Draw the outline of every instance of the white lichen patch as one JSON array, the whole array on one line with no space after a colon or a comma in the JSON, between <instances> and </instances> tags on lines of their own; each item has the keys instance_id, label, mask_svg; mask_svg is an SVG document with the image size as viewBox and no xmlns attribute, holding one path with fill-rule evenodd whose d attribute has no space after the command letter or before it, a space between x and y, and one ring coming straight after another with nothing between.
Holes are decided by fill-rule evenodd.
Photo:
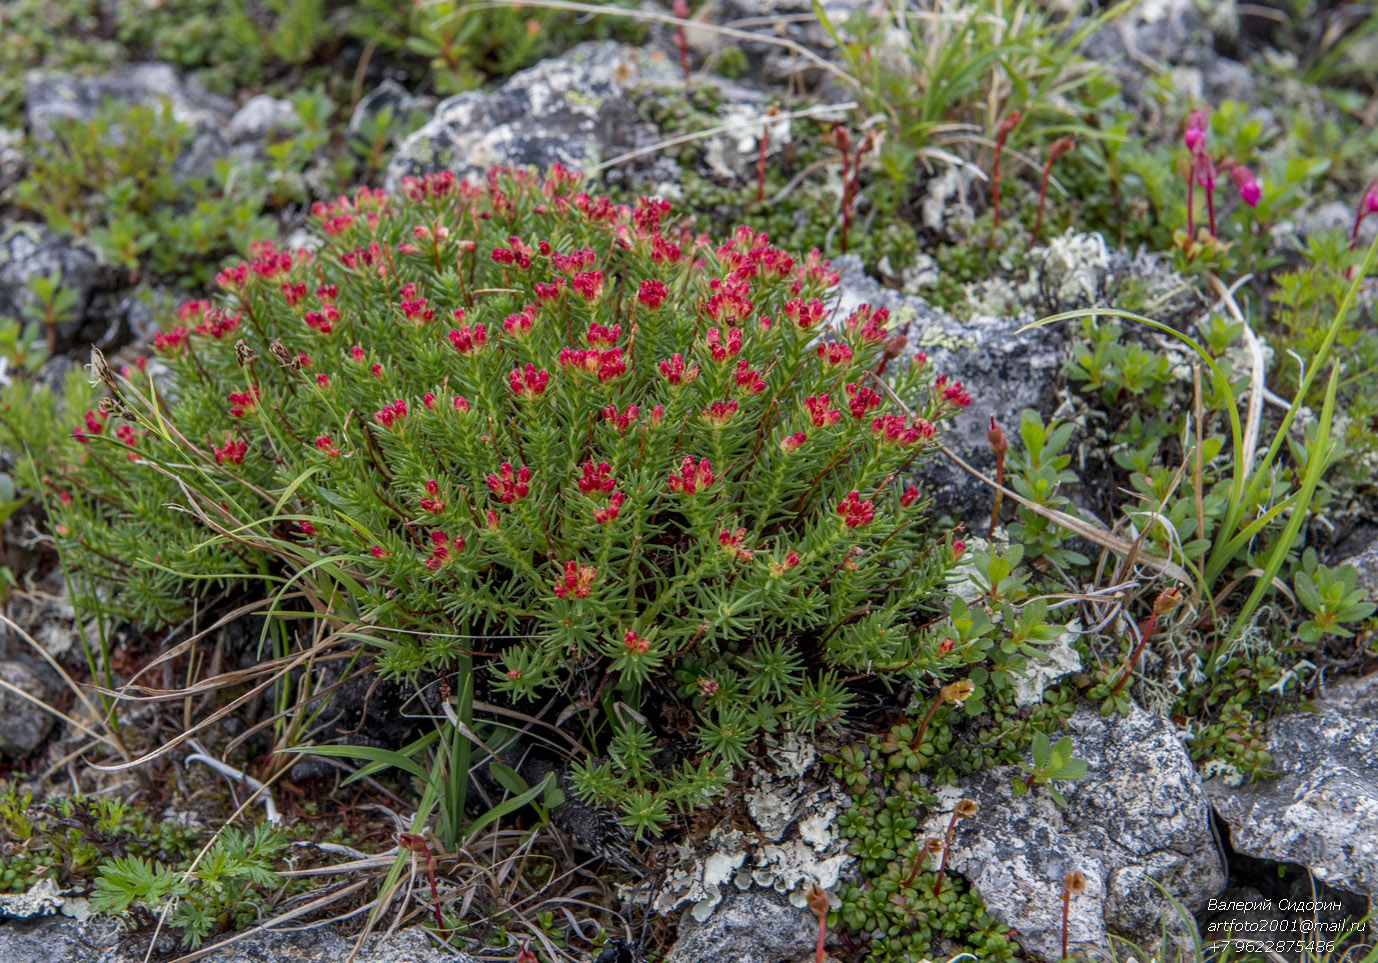
<instances>
[{"instance_id":1,"label":"white lichen patch","mask_svg":"<svg viewBox=\"0 0 1378 963\"><path fill-rule=\"evenodd\" d=\"M1061 303L1073 303L1095 300L1110 266L1110 255L1103 237L1098 233L1078 233L1070 230L1065 234L1051 238L1045 246L1037 247L1030 254L1030 278L1019 287L1018 295L1025 304L1037 300L1041 290L1055 290Z\"/></svg>"},{"instance_id":2,"label":"white lichen patch","mask_svg":"<svg viewBox=\"0 0 1378 963\"><path fill-rule=\"evenodd\" d=\"M1038 646L1039 658L1027 658L1020 673L1014 677L1014 698L1016 707L1040 704L1045 689L1058 680L1082 668L1080 653L1071 645L1082 633L1081 620L1074 620L1063 627L1063 633L1049 644Z\"/></svg>"},{"instance_id":3,"label":"white lichen patch","mask_svg":"<svg viewBox=\"0 0 1378 963\"><path fill-rule=\"evenodd\" d=\"M750 765L746 808L753 832L724 823L715 827L703 841L679 843L669 854L665 881L649 900L658 913L668 914L685 903L692 903L691 914L696 920L705 921L723 899L723 888L729 881L742 891L758 885L787 895L793 905L805 907L805 893L814 883L828 890L835 886L853 860L837 831L838 794L831 785L821 785L807 777L817 759L816 747L793 733L767 738L768 749L763 759ZM627 898L638 899L638 894L627 892Z\"/></svg>"},{"instance_id":4,"label":"white lichen patch","mask_svg":"<svg viewBox=\"0 0 1378 963\"><path fill-rule=\"evenodd\" d=\"M69 895L60 891L53 880L45 878L37 881L23 894L0 894L0 918L13 917L22 919L60 914L80 921L88 918L92 914L87 899Z\"/></svg>"}]
</instances>

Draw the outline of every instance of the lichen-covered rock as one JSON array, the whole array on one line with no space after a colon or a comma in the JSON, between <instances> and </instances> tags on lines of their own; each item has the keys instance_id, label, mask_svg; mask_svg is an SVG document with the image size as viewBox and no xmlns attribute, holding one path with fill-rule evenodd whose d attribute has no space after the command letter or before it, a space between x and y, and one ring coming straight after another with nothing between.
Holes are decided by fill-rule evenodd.
<instances>
[{"instance_id":1,"label":"lichen-covered rock","mask_svg":"<svg viewBox=\"0 0 1378 963\"><path fill-rule=\"evenodd\" d=\"M1020 333L1019 328L1034 318L1031 313L1017 316L977 316L966 322L931 307L924 299L887 289L866 274L861 259L852 254L834 260L833 268L841 274L838 317L843 317L862 302L888 308L894 329L908 336L906 355L892 363L905 363L915 352L922 351L937 370L962 383L973 403L957 416L944 441L966 461L988 474L994 469L987 434L992 414L1008 433L1018 424L1019 413L1025 408L1049 411L1068 333L1065 326L1047 327ZM938 511L972 521L989 515L992 489L943 458L930 461L922 471Z\"/></svg>"},{"instance_id":2,"label":"lichen-covered rock","mask_svg":"<svg viewBox=\"0 0 1378 963\"><path fill-rule=\"evenodd\" d=\"M395 191L402 177L449 168L460 176L474 178L494 166L534 166L541 171L558 162L568 168L586 172L600 162L635 147L639 137L649 144L655 137L654 129L640 120L627 94L638 85L668 86L678 82L678 69L663 58L655 58L610 41L590 41L514 75L492 92L470 91L441 101L430 121L400 144L388 168L387 190Z\"/></svg>"},{"instance_id":3,"label":"lichen-covered rock","mask_svg":"<svg viewBox=\"0 0 1378 963\"><path fill-rule=\"evenodd\" d=\"M1378 601L1378 539L1375 539L1364 548L1355 554L1343 560L1342 564L1351 566L1357 571L1356 588L1364 590L1370 601Z\"/></svg>"},{"instance_id":4,"label":"lichen-covered rock","mask_svg":"<svg viewBox=\"0 0 1378 963\"><path fill-rule=\"evenodd\" d=\"M755 889L773 890L797 909L807 908L806 891L815 884L826 890L833 889L853 862L834 823L844 794L836 785L809 777L818 757L814 745L792 734L778 739L768 736L765 758L750 764L745 802L748 828L724 822L714 827L702 842L683 841L673 846L661 858L666 867L661 884L651 897L652 908L667 915L686 903L691 904L686 917L701 922L709 919L732 894Z\"/></svg>"},{"instance_id":5,"label":"lichen-covered rock","mask_svg":"<svg viewBox=\"0 0 1378 963\"><path fill-rule=\"evenodd\" d=\"M0 665L0 679L8 685L0 688L0 756L19 758L29 755L43 743L53 725L53 716L13 691L12 687L40 700L47 700L51 695L43 681L21 661L2 661Z\"/></svg>"},{"instance_id":6,"label":"lichen-covered rock","mask_svg":"<svg viewBox=\"0 0 1378 963\"><path fill-rule=\"evenodd\" d=\"M1289 714L1273 720L1268 727L1268 749L1279 779L1244 787L1232 787L1222 780L1212 780L1206 784L1217 812L1228 822L1235 850L1256 857L1301 864L1328 885L1378 900L1378 674L1338 684L1317 705L1318 712Z\"/></svg>"},{"instance_id":7,"label":"lichen-covered rock","mask_svg":"<svg viewBox=\"0 0 1378 963\"><path fill-rule=\"evenodd\" d=\"M154 107L167 100L175 119L198 130L223 127L234 113L234 105L224 98L208 93L194 80L185 81L169 63L131 63L103 76L79 77L59 72L33 71L26 76L26 114L30 135L40 141L52 139L54 121L63 117L87 122L95 117L107 100Z\"/></svg>"},{"instance_id":8,"label":"lichen-covered rock","mask_svg":"<svg viewBox=\"0 0 1378 963\"><path fill-rule=\"evenodd\" d=\"M967 877L993 914L1017 931L1018 943L1039 959L1060 958L1062 880L1069 871L1080 871L1086 880L1086 891L1072 899L1068 926L1069 950L1104 951L1112 934L1146 946L1158 942L1163 922L1174 923L1177 915L1152 882L1161 884L1191 911L1200 909L1226 885L1225 870L1212 833L1210 807L1201 783L1170 722L1134 706L1127 716L1106 720L1090 709L1079 709L1067 722L1065 733L1073 739L1075 756L1088 762L1086 775L1079 781L1058 784L1068 806L1059 808L1042 789L1016 797L1010 788L1018 770L1001 767L980 772L962 786L938 791L943 803L920 830L924 835L942 837L957 799L973 797L981 808L976 816L956 824L948 868Z\"/></svg>"},{"instance_id":9,"label":"lichen-covered rock","mask_svg":"<svg viewBox=\"0 0 1378 963\"><path fill-rule=\"evenodd\" d=\"M745 892L730 891L714 914L703 922L696 921L690 912L686 914L676 942L666 954L665 963L776 963L804 958L816 939L817 919L809 909L796 907L779 894L765 890L754 889Z\"/></svg>"}]
</instances>

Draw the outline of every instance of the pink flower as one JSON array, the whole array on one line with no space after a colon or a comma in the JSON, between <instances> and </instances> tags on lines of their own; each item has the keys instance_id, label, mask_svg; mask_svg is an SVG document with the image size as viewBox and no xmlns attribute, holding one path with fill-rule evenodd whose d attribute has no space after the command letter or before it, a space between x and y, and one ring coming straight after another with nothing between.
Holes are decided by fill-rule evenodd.
<instances>
[{"instance_id":1,"label":"pink flower","mask_svg":"<svg viewBox=\"0 0 1378 963\"><path fill-rule=\"evenodd\" d=\"M882 396L872 388L849 382L846 386L846 393L849 397L849 407L852 417L859 419L865 416L867 412L882 403Z\"/></svg>"},{"instance_id":2,"label":"pink flower","mask_svg":"<svg viewBox=\"0 0 1378 963\"><path fill-rule=\"evenodd\" d=\"M232 439L213 449L213 454L217 463L238 465L242 463L247 451L247 443L241 439Z\"/></svg>"},{"instance_id":3,"label":"pink flower","mask_svg":"<svg viewBox=\"0 0 1378 963\"><path fill-rule=\"evenodd\" d=\"M900 498L900 503L902 507L910 507L918 498L920 493L918 489L915 485L910 485L902 494Z\"/></svg>"},{"instance_id":4,"label":"pink flower","mask_svg":"<svg viewBox=\"0 0 1378 963\"><path fill-rule=\"evenodd\" d=\"M1237 164L1230 169L1230 173L1235 182L1241 201L1251 208L1257 206L1261 198L1261 189L1253 174L1248 168Z\"/></svg>"},{"instance_id":5,"label":"pink flower","mask_svg":"<svg viewBox=\"0 0 1378 963\"><path fill-rule=\"evenodd\" d=\"M1184 144L1190 152L1196 153L1203 148L1206 135L1206 116L1201 110L1194 110L1189 114L1183 138Z\"/></svg>"},{"instance_id":6,"label":"pink flower","mask_svg":"<svg viewBox=\"0 0 1378 963\"><path fill-rule=\"evenodd\" d=\"M299 522L299 527L302 533L308 536L314 536L317 532L317 528L309 521L303 520Z\"/></svg>"},{"instance_id":7,"label":"pink flower","mask_svg":"<svg viewBox=\"0 0 1378 963\"><path fill-rule=\"evenodd\" d=\"M374 558L380 560L390 555L390 553L379 544L375 544L370 547L370 552Z\"/></svg>"},{"instance_id":8,"label":"pink flower","mask_svg":"<svg viewBox=\"0 0 1378 963\"><path fill-rule=\"evenodd\" d=\"M952 542L951 549L952 556L954 559L958 558L964 553L966 546L964 541L957 539Z\"/></svg>"},{"instance_id":9,"label":"pink flower","mask_svg":"<svg viewBox=\"0 0 1378 963\"><path fill-rule=\"evenodd\" d=\"M821 428L837 423L840 418L840 409L828 409L830 397L828 393L815 396L808 396L805 401L805 407L812 424L815 428Z\"/></svg>"},{"instance_id":10,"label":"pink flower","mask_svg":"<svg viewBox=\"0 0 1378 963\"><path fill-rule=\"evenodd\" d=\"M577 274L571 280L572 288L587 301L592 302L598 299L603 291L604 283L603 272L594 270Z\"/></svg>"},{"instance_id":11,"label":"pink flower","mask_svg":"<svg viewBox=\"0 0 1378 963\"><path fill-rule=\"evenodd\" d=\"M783 452L788 453L795 451L803 444L807 437L805 432L800 431L784 437L778 444Z\"/></svg>"},{"instance_id":12,"label":"pink flower","mask_svg":"<svg viewBox=\"0 0 1378 963\"><path fill-rule=\"evenodd\" d=\"M332 437L328 434L319 435L315 440L315 446L329 458L337 458L340 453L338 448L332 444Z\"/></svg>"},{"instance_id":13,"label":"pink flower","mask_svg":"<svg viewBox=\"0 0 1378 963\"><path fill-rule=\"evenodd\" d=\"M706 342L713 360L720 362L735 355L742 349L742 331L738 328L729 328L725 340L719 328L711 326L706 333Z\"/></svg>"},{"instance_id":14,"label":"pink flower","mask_svg":"<svg viewBox=\"0 0 1378 963\"><path fill-rule=\"evenodd\" d=\"M615 491L610 495L608 505L604 508L594 509L593 514L594 520L599 524L606 524L618 518L621 508L626 498L625 492Z\"/></svg>"},{"instance_id":15,"label":"pink flower","mask_svg":"<svg viewBox=\"0 0 1378 963\"><path fill-rule=\"evenodd\" d=\"M484 324L480 323L471 326L465 325L449 331L448 338L453 347L459 354L467 356L475 353L483 347L487 340L487 329Z\"/></svg>"},{"instance_id":16,"label":"pink flower","mask_svg":"<svg viewBox=\"0 0 1378 963\"><path fill-rule=\"evenodd\" d=\"M640 413L639 406L630 403L623 412L619 413L615 405L608 405L603 410L604 419L616 429L620 435L624 435L632 424L636 421Z\"/></svg>"},{"instance_id":17,"label":"pink flower","mask_svg":"<svg viewBox=\"0 0 1378 963\"><path fill-rule=\"evenodd\" d=\"M819 358L826 364L833 366L839 366L848 363L853 355L852 349L846 344L839 342L831 342L824 344L819 344L816 350Z\"/></svg>"},{"instance_id":18,"label":"pink flower","mask_svg":"<svg viewBox=\"0 0 1378 963\"><path fill-rule=\"evenodd\" d=\"M744 358L738 360L734 377L735 386L748 394L756 394L766 389L766 383L761 372L751 368L748 361Z\"/></svg>"}]
</instances>

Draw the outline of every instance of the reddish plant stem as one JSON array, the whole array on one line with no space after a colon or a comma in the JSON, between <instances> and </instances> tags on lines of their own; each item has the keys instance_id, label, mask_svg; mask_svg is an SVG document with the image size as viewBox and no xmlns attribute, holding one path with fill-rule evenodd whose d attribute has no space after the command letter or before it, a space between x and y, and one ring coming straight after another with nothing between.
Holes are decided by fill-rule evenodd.
<instances>
[{"instance_id":1,"label":"reddish plant stem","mask_svg":"<svg viewBox=\"0 0 1378 963\"><path fill-rule=\"evenodd\" d=\"M950 819L944 838L943 854L939 867L932 896L937 897L941 890L950 851L951 838L956 824L960 816L955 810Z\"/></svg>"},{"instance_id":2,"label":"reddish plant stem","mask_svg":"<svg viewBox=\"0 0 1378 963\"><path fill-rule=\"evenodd\" d=\"M1062 894L1062 918L1061 941L1061 952L1060 959L1066 959L1067 955L1068 936L1069 914L1070 901L1071 895L1070 891L1065 888Z\"/></svg>"},{"instance_id":3,"label":"reddish plant stem","mask_svg":"<svg viewBox=\"0 0 1378 963\"><path fill-rule=\"evenodd\" d=\"M1205 191L1209 222L1209 229L1212 237L1217 237L1215 210L1213 202L1213 191L1208 185Z\"/></svg>"},{"instance_id":4,"label":"reddish plant stem","mask_svg":"<svg viewBox=\"0 0 1378 963\"><path fill-rule=\"evenodd\" d=\"M1003 120L998 129L991 176L992 184L992 207L993 211L992 242L994 238L994 231L999 227L1001 218L1000 207L1000 162L1004 146L1008 135L1019 122L1022 116L1021 111L1015 110Z\"/></svg>"},{"instance_id":5,"label":"reddish plant stem","mask_svg":"<svg viewBox=\"0 0 1378 963\"><path fill-rule=\"evenodd\" d=\"M400 833L398 837L399 844L425 860L435 916L440 935L444 938L446 931L441 912L435 876L435 858L423 838L419 835L411 833Z\"/></svg>"},{"instance_id":6,"label":"reddish plant stem","mask_svg":"<svg viewBox=\"0 0 1378 963\"><path fill-rule=\"evenodd\" d=\"M988 432L988 440L996 459L996 468L995 477L996 485L988 538L993 538L998 521L1003 497L1003 477L1005 462L1005 455L1008 447L1008 443L1003 433L997 425L992 414L990 420L990 428Z\"/></svg>"},{"instance_id":7,"label":"reddish plant stem","mask_svg":"<svg viewBox=\"0 0 1378 963\"><path fill-rule=\"evenodd\" d=\"M922 720L914 737L909 744L910 749L917 752L926 729L937 710L944 700L941 692L939 692Z\"/></svg>"},{"instance_id":8,"label":"reddish plant stem","mask_svg":"<svg viewBox=\"0 0 1378 963\"><path fill-rule=\"evenodd\" d=\"M1119 678L1108 694L1111 698L1118 693L1129 680L1147 642L1154 633L1160 616L1169 612L1181 601L1181 591L1174 587L1163 590L1154 601L1151 615L1139 625L1140 638L1122 668Z\"/></svg>"},{"instance_id":9,"label":"reddish plant stem","mask_svg":"<svg viewBox=\"0 0 1378 963\"><path fill-rule=\"evenodd\" d=\"M1194 186L1195 182L1194 166L1188 173L1187 196L1187 219L1186 224L1187 234L1187 238L1189 242L1194 238Z\"/></svg>"},{"instance_id":10,"label":"reddish plant stem","mask_svg":"<svg viewBox=\"0 0 1378 963\"><path fill-rule=\"evenodd\" d=\"M1052 165L1058 159L1071 151L1074 145L1074 141L1069 135L1054 141L1050 148L1042 170L1038 204L1035 222L1031 236L1031 244L1037 243L1045 205L1047 186Z\"/></svg>"},{"instance_id":11,"label":"reddish plant stem","mask_svg":"<svg viewBox=\"0 0 1378 963\"><path fill-rule=\"evenodd\" d=\"M676 44L679 54L685 87L688 91L691 86L691 76L686 37L684 28L682 24L677 26L676 39ZM672 9L673 16L681 20L686 20L689 16L689 10L686 0L675 0Z\"/></svg>"}]
</instances>

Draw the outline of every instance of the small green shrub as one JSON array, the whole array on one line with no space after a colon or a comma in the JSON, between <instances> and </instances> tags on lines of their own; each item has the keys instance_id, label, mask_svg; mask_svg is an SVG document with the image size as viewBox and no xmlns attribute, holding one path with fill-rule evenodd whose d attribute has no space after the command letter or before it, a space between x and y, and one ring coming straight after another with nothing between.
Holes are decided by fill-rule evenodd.
<instances>
[{"instance_id":1,"label":"small green shrub","mask_svg":"<svg viewBox=\"0 0 1378 963\"><path fill-rule=\"evenodd\" d=\"M575 698L593 731L610 728L607 757L577 764L574 785L583 796L619 806L637 832L656 832L670 817L718 792L758 735L784 727L811 729L835 721L854 698L848 683L877 675L914 679L988 658L979 630L940 652L932 624L947 612L939 587L961 549L924 525L920 495L904 474L931 451L940 422L970 400L919 355L883 385L874 374L897 348L883 311L863 307L830 327L822 297L836 278L815 254L797 260L745 228L716 247L675 225L666 202L644 199L633 209L579 192L576 178L557 169L546 181L514 172L475 186L441 175L408 183L399 199L366 191L314 208L323 243L315 253L256 244L252 260L221 271L222 303L192 302L157 340L159 367L117 375L94 363L104 400L80 377L69 382L65 414L53 398L13 385L0 404L35 416L5 420L4 444L34 452L27 485L47 493L64 557L86 592L102 592L106 611L149 625L178 619L192 596L261 580L269 589L304 585L339 617L400 630L375 639L382 671L405 678L452 669L473 654L480 686L527 700L557 690ZM671 724L693 741L691 758L673 767L653 758ZM1005 572L992 602L1016 598ZM646 708L672 698L679 716Z\"/></svg>"}]
</instances>

